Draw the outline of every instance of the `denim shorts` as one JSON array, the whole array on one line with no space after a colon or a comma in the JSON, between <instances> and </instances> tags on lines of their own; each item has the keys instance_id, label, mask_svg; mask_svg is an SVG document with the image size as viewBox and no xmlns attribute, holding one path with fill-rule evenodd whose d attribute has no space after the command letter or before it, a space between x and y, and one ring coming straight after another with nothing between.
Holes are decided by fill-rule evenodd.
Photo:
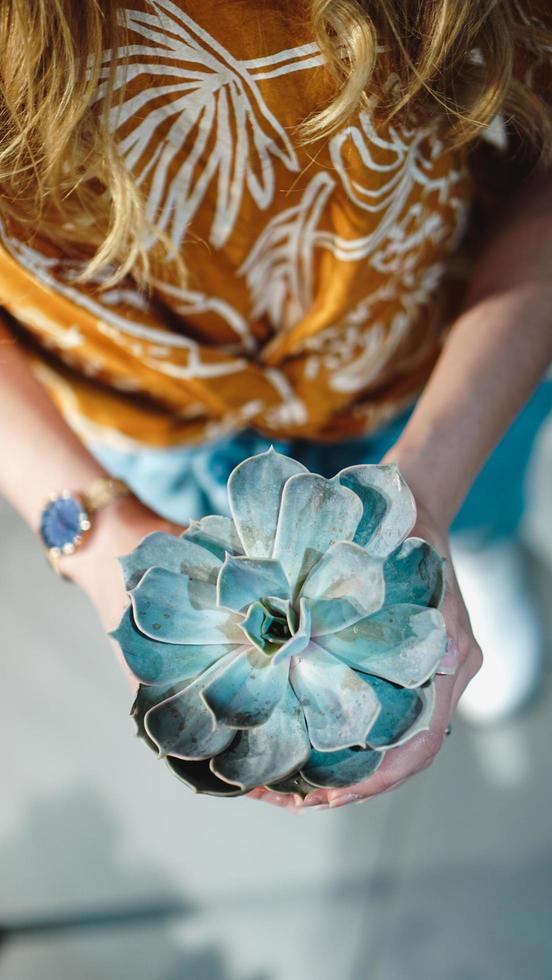
<instances>
[{"instance_id":1,"label":"denim shorts","mask_svg":"<svg viewBox=\"0 0 552 980\"><path fill-rule=\"evenodd\" d=\"M88 447L108 472L125 480L140 499L163 517L182 524L210 513L228 513L226 482L230 472L240 461L273 445L276 449L301 461L309 470L330 477L343 467L361 463L377 463L398 438L414 408L414 403L398 417L368 436L335 444L301 440L269 440L249 429L222 439L197 446L183 446L160 449L145 448L127 453L95 442ZM538 431L552 411L552 379L541 383L488 459L471 488L452 526L453 532L470 531L487 538L499 538L514 534L524 513L528 464Z\"/></svg>"}]
</instances>

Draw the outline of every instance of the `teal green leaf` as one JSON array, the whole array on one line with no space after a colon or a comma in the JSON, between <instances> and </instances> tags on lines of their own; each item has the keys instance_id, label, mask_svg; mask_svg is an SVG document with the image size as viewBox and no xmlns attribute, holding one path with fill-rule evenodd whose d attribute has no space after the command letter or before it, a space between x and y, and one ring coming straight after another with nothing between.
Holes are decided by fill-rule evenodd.
<instances>
[{"instance_id":1,"label":"teal green leaf","mask_svg":"<svg viewBox=\"0 0 552 980\"><path fill-rule=\"evenodd\" d=\"M130 605L125 611L118 627L110 634L118 643L124 658L135 677L145 684L168 684L194 677L233 649L233 645L183 645L157 641L147 637L137 629Z\"/></svg>"},{"instance_id":2,"label":"teal green leaf","mask_svg":"<svg viewBox=\"0 0 552 980\"><path fill-rule=\"evenodd\" d=\"M145 716L152 707L168 699L181 691L190 683L190 679L170 684L164 684L148 685L140 684L130 712L136 726L136 734L147 743L154 752L158 753L159 749L155 742L151 739L145 728Z\"/></svg>"},{"instance_id":3,"label":"teal green leaf","mask_svg":"<svg viewBox=\"0 0 552 980\"><path fill-rule=\"evenodd\" d=\"M321 788L343 788L362 782L375 772L383 760L385 753L368 748L364 749L348 748L333 752L322 752L314 750L311 754L306 764L301 767L300 774L311 786Z\"/></svg>"},{"instance_id":4,"label":"teal green leaf","mask_svg":"<svg viewBox=\"0 0 552 980\"><path fill-rule=\"evenodd\" d=\"M310 641L311 633L311 613L307 601L301 598L300 603L300 609L299 622L293 634L287 642L278 647L274 652L273 659L275 663L285 660L289 660L292 656L296 656L300 654L307 648Z\"/></svg>"},{"instance_id":5,"label":"teal green leaf","mask_svg":"<svg viewBox=\"0 0 552 980\"><path fill-rule=\"evenodd\" d=\"M369 735L369 746L380 749L389 747L398 743L409 729L413 726L423 709L424 703L417 689L402 688L375 676L366 677L378 698L381 708L380 713Z\"/></svg>"},{"instance_id":6,"label":"teal green leaf","mask_svg":"<svg viewBox=\"0 0 552 980\"><path fill-rule=\"evenodd\" d=\"M205 549L209 550L223 562L226 554L238 555L243 553L243 547L235 525L230 517L218 515L208 515L197 520L193 520L188 529L184 531L181 537L192 541Z\"/></svg>"},{"instance_id":7,"label":"teal green leaf","mask_svg":"<svg viewBox=\"0 0 552 980\"><path fill-rule=\"evenodd\" d=\"M442 602L445 587L444 574L444 560L430 544L421 538L412 537L406 539L386 560L384 566L386 605L393 605L403 603L412 603L437 608Z\"/></svg>"},{"instance_id":8,"label":"teal green leaf","mask_svg":"<svg viewBox=\"0 0 552 980\"><path fill-rule=\"evenodd\" d=\"M176 573L185 573L197 579L215 581L224 559L224 554L220 557L190 538L173 536L164 532L152 532L143 539L131 553L119 558L127 591L131 591L139 582L148 569L154 566Z\"/></svg>"},{"instance_id":9,"label":"teal green leaf","mask_svg":"<svg viewBox=\"0 0 552 980\"><path fill-rule=\"evenodd\" d=\"M294 658L290 668L290 680L295 693L304 711L310 738L313 747L321 751L329 751L354 745L366 745L369 733L375 722L380 710L378 699L366 679L320 648L311 643L305 654Z\"/></svg>"},{"instance_id":10,"label":"teal green leaf","mask_svg":"<svg viewBox=\"0 0 552 980\"><path fill-rule=\"evenodd\" d=\"M245 552L249 557L264 558L272 557L274 540L277 524L283 487L288 479L297 473L305 473L306 469L301 463L277 452L271 447L267 452L251 457L238 465L230 475L228 482L228 492L230 508Z\"/></svg>"},{"instance_id":11,"label":"teal green leaf","mask_svg":"<svg viewBox=\"0 0 552 980\"><path fill-rule=\"evenodd\" d=\"M245 557L236 557L228 556L219 574L217 586L217 605L239 611L253 602L266 596L284 598L289 598L289 585L280 562L270 559L252 559Z\"/></svg>"},{"instance_id":12,"label":"teal green leaf","mask_svg":"<svg viewBox=\"0 0 552 980\"><path fill-rule=\"evenodd\" d=\"M260 725L265 723L284 696L288 684L289 662L285 661L278 664L255 648L246 648L231 662L223 673L219 674L202 689L201 697L216 720L217 724L223 724L237 728L248 728Z\"/></svg>"},{"instance_id":13,"label":"teal green leaf","mask_svg":"<svg viewBox=\"0 0 552 980\"><path fill-rule=\"evenodd\" d=\"M245 791L239 787L219 779L211 772L209 761L186 761L171 757L167 757L166 762L172 773L195 793L219 797L236 797L244 795Z\"/></svg>"},{"instance_id":14,"label":"teal green leaf","mask_svg":"<svg viewBox=\"0 0 552 980\"><path fill-rule=\"evenodd\" d=\"M225 610L200 608L194 599L193 583L184 575L179 575L161 568L151 568L143 577L137 587L130 592L134 615L134 621L141 632L154 639L164 642L195 645L212 644L243 643L243 636L239 628L240 617L235 613Z\"/></svg>"},{"instance_id":15,"label":"teal green leaf","mask_svg":"<svg viewBox=\"0 0 552 980\"><path fill-rule=\"evenodd\" d=\"M210 680L220 675L239 654L231 653L214 664L201 675L188 684L185 688L171 697L152 707L145 715L144 726L147 733L154 743L158 746L160 755L165 756L170 755L185 759L206 759L219 752L229 744L236 732L221 724L215 725L212 714L201 698L201 693Z\"/></svg>"},{"instance_id":16,"label":"teal green leaf","mask_svg":"<svg viewBox=\"0 0 552 980\"><path fill-rule=\"evenodd\" d=\"M290 478L284 486L274 547L274 557L281 562L289 582L293 594L299 590L310 571L332 545L339 540L349 541L353 536L362 513L362 504L356 495L340 485L315 474L305 473Z\"/></svg>"},{"instance_id":17,"label":"teal green leaf","mask_svg":"<svg viewBox=\"0 0 552 980\"><path fill-rule=\"evenodd\" d=\"M215 775L238 785L245 790L250 790L267 782L281 779L299 768L309 756L310 746L302 710L288 685L285 699L274 710L265 724L239 732L235 740L229 748L211 760L211 768Z\"/></svg>"},{"instance_id":18,"label":"teal green leaf","mask_svg":"<svg viewBox=\"0 0 552 980\"><path fill-rule=\"evenodd\" d=\"M386 558L406 537L414 526L416 518L416 506L414 498L409 488L395 464L360 464L341 470L333 480L354 491L362 502L363 512L353 540L364 547L375 558Z\"/></svg>"},{"instance_id":19,"label":"teal green leaf","mask_svg":"<svg viewBox=\"0 0 552 980\"><path fill-rule=\"evenodd\" d=\"M332 545L310 572L302 587L301 594L308 599L312 617L311 634L316 636L342 629L381 608L385 594L382 562L371 557L364 548L351 542L340 541Z\"/></svg>"},{"instance_id":20,"label":"teal green leaf","mask_svg":"<svg viewBox=\"0 0 552 980\"><path fill-rule=\"evenodd\" d=\"M418 687L433 675L445 650L447 639L445 622L439 611L407 603L383 608L378 612L339 632L317 638L318 644L356 670L375 675L404 687Z\"/></svg>"}]
</instances>

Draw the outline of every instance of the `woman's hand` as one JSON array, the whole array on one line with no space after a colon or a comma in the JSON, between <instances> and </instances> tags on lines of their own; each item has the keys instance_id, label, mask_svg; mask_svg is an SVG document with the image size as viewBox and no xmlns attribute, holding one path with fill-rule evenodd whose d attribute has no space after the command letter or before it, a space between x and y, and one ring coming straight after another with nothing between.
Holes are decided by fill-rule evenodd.
<instances>
[{"instance_id":1,"label":"woman's hand","mask_svg":"<svg viewBox=\"0 0 552 980\"><path fill-rule=\"evenodd\" d=\"M302 802L298 796L281 795L259 789L252 791L250 796L297 811L314 804L335 807L363 800L395 788L411 776L428 767L441 747L461 694L479 669L482 661L481 651L471 629L469 617L455 575L450 553L447 530L440 526L424 506L418 502L418 515L416 524L410 535L426 539L446 559L445 566L446 591L441 610L445 619L449 641L446 665L456 669L452 675L436 675L436 707L429 731L422 732L400 747L388 751L379 769L363 782L347 788L324 790L314 790Z\"/></svg>"}]
</instances>

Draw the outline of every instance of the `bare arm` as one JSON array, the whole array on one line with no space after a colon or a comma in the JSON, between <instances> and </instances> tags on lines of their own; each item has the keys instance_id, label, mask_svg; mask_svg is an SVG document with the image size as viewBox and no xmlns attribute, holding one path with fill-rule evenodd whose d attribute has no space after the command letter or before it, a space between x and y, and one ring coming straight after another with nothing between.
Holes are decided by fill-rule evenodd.
<instances>
[{"instance_id":1,"label":"bare arm","mask_svg":"<svg viewBox=\"0 0 552 980\"><path fill-rule=\"evenodd\" d=\"M0 322L0 386L1 400L0 423L0 492L7 497L34 530L38 530L40 512L50 492L67 488L71 490L85 489L96 477L107 475L67 425L29 368L26 358L4 323ZM114 629L127 602L119 569L114 558L131 550L142 536L152 530L172 527L145 507L134 497L119 499L98 514L90 539L82 550L65 560L64 571L88 592L106 628Z\"/></svg>"},{"instance_id":2,"label":"bare arm","mask_svg":"<svg viewBox=\"0 0 552 980\"><path fill-rule=\"evenodd\" d=\"M412 416L391 456L401 465L414 490L444 527L449 525L486 458L533 391L552 358L552 172L531 178L508 210L482 252L466 300L465 309L453 329L439 361Z\"/></svg>"}]
</instances>

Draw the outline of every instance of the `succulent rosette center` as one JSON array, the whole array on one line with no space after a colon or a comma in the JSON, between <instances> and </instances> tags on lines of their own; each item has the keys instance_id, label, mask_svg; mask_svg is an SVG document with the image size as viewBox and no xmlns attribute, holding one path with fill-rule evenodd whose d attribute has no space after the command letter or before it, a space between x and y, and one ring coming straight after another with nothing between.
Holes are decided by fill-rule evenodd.
<instances>
[{"instance_id":1,"label":"succulent rosette center","mask_svg":"<svg viewBox=\"0 0 552 980\"><path fill-rule=\"evenodd\" d=\"M248 638L268 655L274 654L294 636L297 630L299 619L293 607L288 600L283 600L276 597L266 597L251 605L246 618L242 624L242 628Z\"/></svg>"},{"instance_id":2,"label":"succulent rosette center","mask_svg":"<svg viewBox=\"0 0 552 980\"><path fill-rule=\"evenodd\" d=\"M336 787L357 783L376 769L386 752L428 726L434 708L433 679L445 654L446 630L439 607L443 594L443 560L425 540L408 537L416 518L414 499L396 466L365 465L346 468L330 480L307 471L299 462L270 450L239 463L228 480L230 517L214 516L195 521L179 538L158 531L148 536L121 563L131 601L115 634L127 663L141 683L133 711L140 735L166 760L174 772L196 792L236 796L260 785L303 794L315 787Z\"/></svg>"}]
</instances>

